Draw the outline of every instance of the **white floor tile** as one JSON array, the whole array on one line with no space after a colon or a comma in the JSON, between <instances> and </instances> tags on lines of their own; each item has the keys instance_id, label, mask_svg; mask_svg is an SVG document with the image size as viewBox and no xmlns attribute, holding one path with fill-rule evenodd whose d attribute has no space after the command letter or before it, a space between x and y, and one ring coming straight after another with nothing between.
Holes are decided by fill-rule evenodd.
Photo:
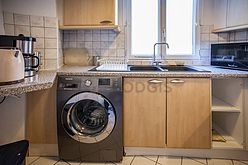
<instances>
[{"instance_id":1,"label":"white floor tile","mask_svg":"<svg viewBox=\"0 0 248 165\"><path fill-rule=\"evenodd\" d=\"M114 163L117 165L130 165L132 161L134 158L134 156L127 156L123 157L123 158L122 162L118 163Z\"/></svg>"},{"instance_id":2,"label":"white floor tile","mask_svg":"<svg viewBox=\"0 0 248 165\"><path fill-rule=\"evenodd\" d=\"M241 161L233 160L234 165L248 165L248 161Z\"/></svg>"},{"instance_id":3,"label":"white floor tile","mask_svg":"<svg viewBox=\"0 0 248 165\"><path fill-rule=\"evenodd\" d=\"M133 160L131 165L155 165L156 163L157 162L150 159L146 158L148 157L140 156L135 156Z\"/></svg>"},{"instance_id":4,"label":"white floor tile","mask_svg":"<svg viewBox=\"0 0 248 165\"><path fill-rule=\"evenodd\" d=\"M105 165L107 163L94 163L84 162L79 165ZM110 165L111 165L111 164L110 163Z\"/></svg>"},{"instance_id":5,"label":"white floor tile","mask_svg":"<svg viewBox=\"0 0 248 165\"><path fill-rule=\"evenodd\" d=\"M181 157L166 156L159 156L158 161L158 165L181 165Z\"/></svg>"},{"instance_id":6,"label":"white floor tile","mask_svg":"<svg viewBox=\"0 0 248 165\"><path fill-rule=\"evenodd\" d=\"M28 165L37 160L38 158L39 160L39 157L35 157L31 156L33 157L26 157L25 162L26 160L26 165Z\"/></svg>"},{"instance_id":7,"label":"white floor tile","mask_svg":"<svg viewBox=\"0 0 248 165\"><path fill-rule=\"evenodd\" d=\"M248 165L248 161L242 161L241 159L241 162L247 164Z\"/></svg>"},{"instance_id":8,"label":"white floor tile","mask_svg":"<svg viewBox=\"0 0 248 165\"><path fill-rule=\"evenodd\" d=\"M182 165L207 165L207 160L206 159L192 158L183 157L182 161Z\"/></svg>"},{"instance_id":9,"label":"white floor tile","mask_svg":"<svg viewBox=\"0 0 248 165\"><path fill-rule=\"evenodd\" d=\"M221 159L208 159L207 162L208 160L208 165L233 165L232 161L231 160Z\"/></svg>"},{"instance_id":10,"label":"white floor tile","mask_svg":"<svg viewBox=\"0 0 248 165\"><path fill-rule=\"evenodd\" d=\"M58 163L58 158L56 157L41 157L29 165L54 165L57 161Z\"/></svg>"},{"instance_id":11,"label":"white floor tile","mask_svg":"<svg viewBox=\"0 0 248 165\"><path fill-rule=\"evenodd\" d=\"M60 161L55 164L57 165L80 165L80 162L67 162L60 160Z\"/></svg>"}]
</instances>

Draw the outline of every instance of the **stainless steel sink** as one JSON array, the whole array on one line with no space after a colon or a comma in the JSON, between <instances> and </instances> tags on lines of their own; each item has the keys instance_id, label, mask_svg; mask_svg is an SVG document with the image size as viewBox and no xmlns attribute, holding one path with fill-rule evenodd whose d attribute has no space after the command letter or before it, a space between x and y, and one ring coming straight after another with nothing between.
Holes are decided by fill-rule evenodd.
<instances>
[{"instance_id":1,"label":"stainless steel sink","mask_svg":"<svg viewBox=\"0 0 248 165\"><path fill-rule=\"evenodd\" d=\"M163 69L158 66L146 65L131 65L129 66L128 67L129 71L143 72L156 71L165 71Z\"/></svg>"},{"instance_id":2,"label":"stainless steel sink","mask_svg":"<svg viewBox=\"0 0 248 165\"><path fill-rule=\"evenodd\" d=\"M206 71L198 68L196 68L189 66L159 66L164 70L176 72L197 72Z\"/></svg>"},{"instance_id":3,"label":"stainless steel sink","mask_svg":"<svg viewBox=\"0 0 248 165\"><path fill-rule=\"evenodd\" d=\"M129 65L128 67L128 71L135 72L206 72L208 71L198 68L196 68L192 66L170 66L166 65L162 66L144 65Z\"/></svg>"}]
</instances>

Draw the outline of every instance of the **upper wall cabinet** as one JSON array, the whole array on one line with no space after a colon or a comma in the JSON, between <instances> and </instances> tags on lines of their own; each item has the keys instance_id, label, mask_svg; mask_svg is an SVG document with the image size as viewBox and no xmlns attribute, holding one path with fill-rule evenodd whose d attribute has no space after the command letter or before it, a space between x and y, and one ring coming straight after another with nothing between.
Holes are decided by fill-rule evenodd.
<instances>
[{"instance_id":1,"label":"upper wall cabinet","mask_svg":"<svg viewBox=\"0 0 248 165\"><path fill-rule=\"evenodd\" d=\"M92 28L113 28L117 27L117 15L116 17L117 9L117 1L115 0L64 0L63 5L63 26L61 26L61 29L71 29Z\"/></svg>"},{"instance_id":2,"label":"upper wall cabinet","mask_svg":"<svg viewBox=\"0 0 248 165\"><path fill-rule=\"evenodd\" d=\"M228 0L227 17L227 25L228 27L237 26L248 25L248 0Z\"/></svg>"},{"instance_id":3,"label":"upper wall cabinet","mask_svg":"<svg viewBox=\"0 0 248 165\"><path fill-rule=\"evenodd\" d=\"M212 32L221 32L235 30L241 29L248 28L248 0L215 0L214 5L214 31Z\"/></svg>"},{"instance_id":4,"label":"upper wall cabinet","mask_svg":"<svg viewBox=\"0 0 248 165\"><path fill-rule=\"evenodd\" d=\"M226 15L227 11L227 1L229 0L215 0L214 3L214 27L215 29L226 28L226 19L227 13Z\"/></svg>"}]
</instances>

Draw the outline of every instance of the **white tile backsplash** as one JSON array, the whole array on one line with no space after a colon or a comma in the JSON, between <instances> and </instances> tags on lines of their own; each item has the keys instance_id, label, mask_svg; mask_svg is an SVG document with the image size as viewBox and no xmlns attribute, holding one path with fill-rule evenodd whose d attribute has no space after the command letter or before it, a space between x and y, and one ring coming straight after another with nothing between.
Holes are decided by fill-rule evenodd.
<instances>
[{"instance_id":1,"label":"white tile backsplash","mask_svg":"<svg viewBox=\"0 0 248 165\"><path fill-rule=\"evenodd\" d=\"M40 27L44 27L44 17L42 16L30 16L30 20L31 26Z\"/></svg>"},{"instance_id":2,"label":"white tile backsplash","mask_svg":"<svg viewBox=\"0 0 248 165\"><path fill-rule=\"evenodd\" d=\"M4 22L5 34L8 35L17 35L22 34L26 36L30 36L36 38L36 42L34 44L34 50L36 51L40 51L41 53L41 61L43 61L43 64L41 65L41 69L56 69L63 64L60 62L63 61L63 56L64 55L59 55L60 52L62 54L62 48L61 44L64 42L58 41L62 39L63 38L58 36L58 19L54 17L48 17L32 15L25 15L16 13L12 13L4 11Z\"/></svg>"},{"instance_id":3,"label":"white tile backsplash","mask_svg":"<svg viewBox=\"0 0 248 165\"><path fill-rule=\"evenodd\" d=\"M203 40L203 42L211 40L210 39L210 34L209 33L207 34L203 33L205 34L201 34L201 43Z\"/></svg>"},{"instance_id":4,"label":"white tile backsplash","mask_svg":"<svg viewBox=\"0 0 248 165\"><path fill-rule=\"evenodd\" d=\"M14 35L24 34L22 35L27 36L31 36L30 30L31 32L30 27L30 26L16 25L15 26L14 31L15 31Z\"/></svg>"},{"instance_id":5,"label":"white tile backsplash","mask_svg":"<svg viewBox=\"0 0 248 165\"><path fill-rule=\"evenodd\" d=\"M219 33L218 37L219 35L219 40L217 41L222 42L228 42L229 40L228 36L229 38L229 34L227 33Z\"/></svg>"},{"instance_id":6,"label":"white tile backsplash","mask_svg":"<svg viewBox=\"0 0 248 165\"><path fill-rule=\"evenodd\" d=\"M58 19L54 17L44 17L45 23L45 27L49 27L56 28L58 27Z\"/></svg>"},{"instance_id":7,"label":"white tile backsplash","mask_svg":"<svg viewBox=\"0 0 248 165\"><path fill-rule=\"evenodd\" d=\"M45 60L50 59L55 59L56 61L57 57L57 49L45 49Z\"/></svg>"},{"instance_id":8,"label":"white tile backsplash","mask_svg":"<svg viewBox=\"0 0 248 165\"><path fill-rule=\"evenodd\" d=\"M14 14L14 24L19 25L25 25L30 26L30 19L28 15L16 14Z\"/></svg>"},{"instance_id":9,"label":"white tile backsplash","mask_svg":"<svg viewBox=\"0 0 248 165\"><path fill-rule=\"evenodd\" d=\"M45 28L45 38L57 38L57 33L58 35L57 31L57 28Z\"/></svg>"},{"instance_id":10,"label":"white tile backsplash","mask_svg":"<svg viewBox=\"0 0 248 165\"><path fill-rule=\"evenodd\" d=\"M14 24L14 14L9 12L3 12L3 17L5 25L6 24Z\"/></svg>"},{"instance_id":11,"label":"white tile backsplash","mask_svg":"<svg viewBox=\"0 0 248 165\"><path fill-rule=\"evenodd\" d=\"M34 48L40 49L44 49L45 47L45 39L43 36L42 38L36 37L36 41L34 45Z\"/></svg>"},{"instance_id":12,"label":"white tile backsplash","mask_svg":"<svg viewBox=\"0 0 248 165\"><path fill-rule=\"evenodd\" d=\"M14 35L15 34L14 30L15 32L14 27L14 25L10 24L4 24L4 28L6 36L7 35Z\"/></svg>"},{"instance_id":13,"label":"white tile backsplash","mask_svg":"<svg viewBox=\"0 0 248 165\"><path fill-rule=\"evenodd\" d=\"M100 40L103 41L108 41L108 34L107 33L103 33L102 35L101 33Z\"/></svg>"},{"instance_id":14,"label":"white tile backsplash","mask_svg":"<svg viewBox=\"0 0 248 165\"><path fill-rule=\"evenodd\" d=\"M45 48L57 48L57 39L53 39L45 38Z\"/></svg>"},{"instance_id":15,"label":"white tile backsplash","mask_svg":"<svg viewBox=\"0 0 248 165\"><path fill-rule=\"evenodd\" d=\"M238 41L246 41L247 39L247 31L236 31L235 36L235 40Z\"/></svg>"},{"instance_id":16,"label":"white tile backsplash","mask_svg":"<svg viewBox=\"0 0 248 165\"><path fill-rule=\"evenodd\" d=\"M31 27L31 36L34 37L40 37L44 38L45 37L44 33L45 35L44 28L40 27Z\"/></svg>"}]
</instances>

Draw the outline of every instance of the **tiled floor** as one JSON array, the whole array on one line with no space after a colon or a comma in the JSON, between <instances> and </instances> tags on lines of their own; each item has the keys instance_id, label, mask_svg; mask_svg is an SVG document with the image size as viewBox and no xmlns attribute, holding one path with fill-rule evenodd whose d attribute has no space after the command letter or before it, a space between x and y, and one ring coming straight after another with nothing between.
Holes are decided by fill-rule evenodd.
<instances>
[{"instance_id":1,"label":"tiled floor","mask_svg":"<svg viewBox=\"0 0 248 165\"><path fill-rule=\"evenodd\" d=\"M207 158L203 159L195 158L181 157L161 156L126 156L121 163L115 163L111 162L103 163L87 163L71 162L67 162L60 160L56 157L27 157L26 160L26 165L104 165L102 164L109 165L248 165L248 161L229 160L223 159L209 159Z\"/></svg>"}]
</instances>

